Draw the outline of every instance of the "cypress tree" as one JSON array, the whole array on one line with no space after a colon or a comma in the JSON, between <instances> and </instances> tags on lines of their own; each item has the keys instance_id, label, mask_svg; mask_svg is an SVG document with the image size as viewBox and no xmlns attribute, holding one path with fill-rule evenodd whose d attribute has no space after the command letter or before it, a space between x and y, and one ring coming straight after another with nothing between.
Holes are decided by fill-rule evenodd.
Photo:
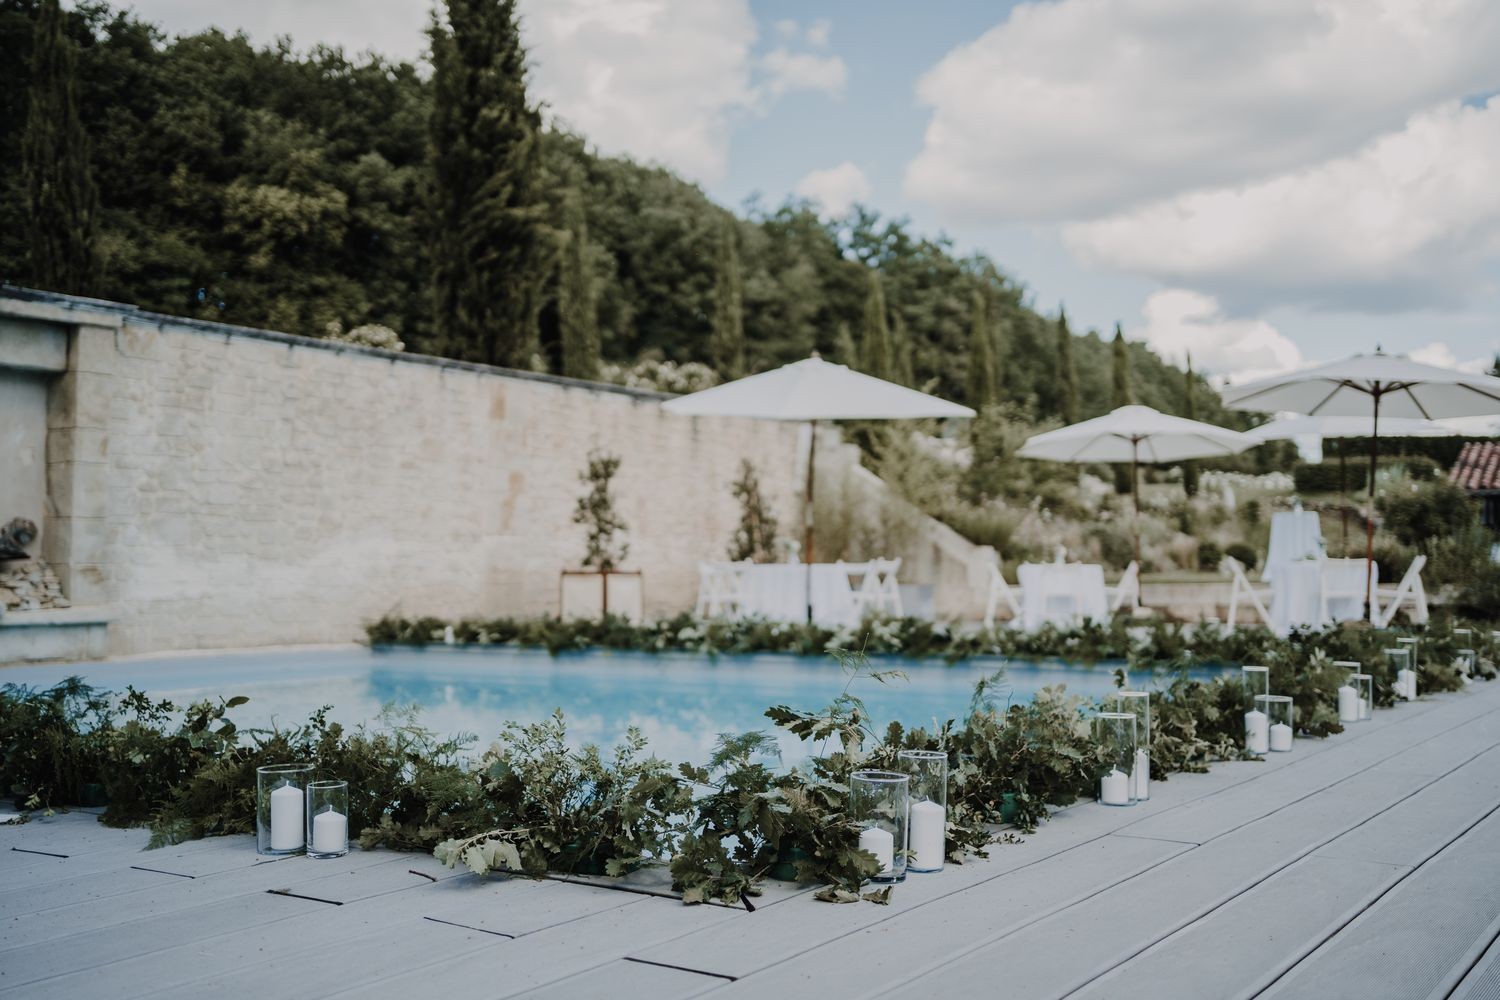
<instances>
[{"instance_id":1,"label":"cypress tree","mask_svg":"<svg viewBox=\"0 0 1500 1000\"><path fill-rule=\"evenodd\" d=\"M894 354L894 365L896 380L909 387L915 385L914 364L914 347L905 322L899 311L892 311L891 320L892 341Z\"/></svg>"},{"instance_id":2,"label":"cypress tree","mask_svg":"<svg viewBox=\"0 0 1500 1000\"><path fill-rule=\"evenodd\" d=\"M983 292L976 289L972 295L967 395L969 405L977 410L996 402L996 382L992 340L988 326Z\"/></svg>"},{"instance_id":3,"label":"cypress tree","mask_svg":"<svg viewBox=\"0 0 1500 1000\"><path fill-rule=\"evenodd\" d=\"M1194 396L1195 380L1190 353L1187 357L1185 375L1183 416L1189 419L1195 419L1195 405ZM1188 497L1196 496L1198 492L1198 467L1196 461L1187 460L1182 463L1183 484L1185 493Z\"/></svg>"},{"instance_id":4,"label":"cypress tree","mask_svg":"<svg viewBox=\"0 0 1500 1000\"><path fill-rule=\"evenodd\" d=\"M579 197L575 193L567 199L565 211L568 224L564 251L561 256L559 280L559 318L561 337L561 374L582 379L596 379L599 373L600 359L600 344L593 276L589 265L587 226Z\"/></svg>"},{"instance_id":5,"label":"cypress tree","mask_svg":"<svg viewBox=\"0 0 1500 1000\"><path fill-rule=\"evenodd\" d=\"M90 163L90 144L79 117L73 42L64 35L59 0L43 0L39 7L33 39L28 117L22 139L23 170L27 194L27 214L31 279L42 287L67 293L90 294L95 290L99 270L96 246L98 195Z\"/></svg>"},{"instance_id":6,"label":"cypress tree","mask_svg":"<svg viewBox=\"0 0 1500 1000\"><path fill-rule=\"evenodd\" d=\"M1066 424L1076 423L1079 419L1079 405L1077 377L1072 354L1072 335L1068 326L1065 311L1060 309L1057 327L1057 357L1059 388L1058 393L1059 413Z\"/></svg>"},{"instance_id":7,"label":"cypress tree","mask_svg":"<svg viewBox=\"0 0 1500 1000\"><path fill-rule=\"evenodd\" d=\"M434 103L430 128L434 181L432 271L435 325L441 347L449 356L525 368L537 351L537 317L541 291L550 273L552 240L545 227L541 177L540 114L526 98L525 54L516 23L515 0L446 0L447 26L434 19L431 29Z\"/></svg>"},{"instance_id":8,"label":"cypress tree","mask_svg":"<svg viewBox=\"0 0 1500 1000\"><path fill-rule=\"evenodd\" d=\"M1128 348L1118 321L1112 345L1112 378L1111 409L1115 409L1132 403ZM1113 467L1116 494L1127 494L1131 492L1130 471L1129 465L1117 464Z\"/></svg>"},{"instance_id":9,"label":"cypress tree","mask_svg":"<svg viewBox=\"0 0 1500 1000\"><path fill-rule=\"evenodd\" d=\"M837 327L837 334L835 343L836 357L837 362L853 369L860 369L860 360L848 322L840 321Z\"/></svg>"},{"instance_id":10,"label":"cypress tree","mask_svg":"<svg viewBox=\"0 0 1500 1000\"><path fill-rule=\"evenodd\" d=\"M864 309L862 347L863 370L872 376L889 380L894 377L893 350L882 284L879 272L871 268L869 275L869 285Z\"/></svg>"},{"instance_id":11,"label":"cypress tree","mask_svg":"<svg viewBox=\"0 0 1500 1000\"><path fill-rule=\"evenodd\" d=\"M723 380L730 380L742 376L745 371L745 347L743 329L743 296L736 233L737 225L733 217L726 217L720 239L715 281L714 310L711 331L711 361Z\"/></svg>"}]
</instances>

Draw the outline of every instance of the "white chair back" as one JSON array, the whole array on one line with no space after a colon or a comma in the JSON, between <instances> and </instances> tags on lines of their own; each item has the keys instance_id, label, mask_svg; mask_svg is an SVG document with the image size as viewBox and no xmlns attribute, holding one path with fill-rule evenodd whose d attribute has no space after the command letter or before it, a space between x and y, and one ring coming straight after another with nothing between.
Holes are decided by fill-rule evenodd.
<instances>
[{"instance_id":1,"label":"white chair back","mask_svg":"<svg viewBox=\"0 0 1500 1000\"><path fill-rule=\"evenodd\" d=\"M1113 591L1113 598L1110 605L1110 612L1115 612L1127 607L1133 613L1140 605L1139 567L1137 562L1132 560L1123 572L1119 581Z\"/></svg>"},{"instance_id":2,"label":"white chair back","mask_svg":"<svg viewBox=\"0 0 1500 1000\"><path fill-rule=\"evenodd\" d=\"M1244 565L1232 557L1225 557L1221 565L1229 572L1233 581L1226 625L1226 630L1232 630L1236 627L1239 602L1242 596L1247 597L1265 625L1271 627L1271 616L1246 576Z\"/></svg>"},{"instance_id":3,"label":"white chair back","mask_svg":"<svg viewBox=\"0 0 1500 1000\"><path fill-rule=\"evenodd\" d=\"M1415 557L1396 589L1388 592L1377 592L1376 599L1372 601L1371 614L1372 622L1379 627L1388 627L1403 604L1409 605L1409 616L1414 624L1424 624L1428 621L1429 613L1425 591L1421 579L1421 572L1427 560L1425 555L1420 554ZM1383 608L1379 607L1380 601L1388 593L1389 599Z\"/></svg>"},{"instance_id":4,"label":"white chair back","mask_svg":"<svg viewBox=\"0 0 1500 1000\"><path fill-rule=\"evenodd\" d=\"M1321 560L1320 573L1320 620L1325 623L1335 621L1335 616L1330 607L1330 601L1343 600L1356 602L1362 609L1367 596L1374 597L1378 583L1378 565L1373 562L1369 564L1367 579L1364 570L1365 560L1325 559ZM1375 603L1372 599L1370 612L1372 624L1377 621ZM1350 573L1350 564L1359 564Z\"/></svg>"},{"instance_id":5,"label":"white chair back","mask_svg":"<svg viewBox=\"0 0 1500 1000\"><path fill-rule=\"evenodd\" d=\"M695 613L699 618L714 618L735 616L740 612L742 601L743 573L746 563L717 562L699 562L700 584Z\"/></svg>"},{"instance_id":6,"label":"white chair back","mask_svg":"<svg viewBox=\"0 0 1500 1000\"><path fill-rule=\"evenodd\" d=\"M855 605L861 617L873 613L900 616L904 614L897 578L901 560L876 558L864 564L841 564L848 575L859 575L860 582L854 593Z\"/></svg>"},{"instance_id":7,"label":"white chair back","mask_svg":"<svg viewBox=\"0 0 1500 1000\"><path fill-rule=\"evenodd\" d=\"M986 628L993 628L995 611L1002 600L1011 611L1013 621L1018 621L1022 616L1022 607L1017 592L1011 588L1004 578L1000 561L997 557L995 562L988 564L987 582L988 588L984 624Z\"/></svg>"}]
</instances>

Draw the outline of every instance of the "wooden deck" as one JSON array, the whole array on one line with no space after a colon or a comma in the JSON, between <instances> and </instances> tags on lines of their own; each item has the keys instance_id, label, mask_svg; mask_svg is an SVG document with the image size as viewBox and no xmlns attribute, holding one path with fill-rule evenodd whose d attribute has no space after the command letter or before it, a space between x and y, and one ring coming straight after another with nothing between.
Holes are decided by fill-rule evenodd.
<instances>
[{"instance_id":1,"label":"wooden deck","mask_svg":"<svg viewBox=\"0 0 1500 1000\"><path fill-rule=\"evenodd\" d=\"M1500 683L1478 683L1468 691L1399 707L1328 741L1298 740L1295 752L1154 783L1152 801L1127 810L1084 804L1066 810L1023 844L997 847L989 860L908 878L886 906L817 904L809 888L772 883L753 913L719 906L686 907L667 897L660 873L637 877L631 891L551 880L479 879L439 867L430 857L371 851L332 861L258 859L249 838L224 838L144 853L145 832L106 830L82 812L0 829L0 995L24 997L533 997L590 998L934 996L1097 997L1500 997Z\"/></svg>"}]
</instances>

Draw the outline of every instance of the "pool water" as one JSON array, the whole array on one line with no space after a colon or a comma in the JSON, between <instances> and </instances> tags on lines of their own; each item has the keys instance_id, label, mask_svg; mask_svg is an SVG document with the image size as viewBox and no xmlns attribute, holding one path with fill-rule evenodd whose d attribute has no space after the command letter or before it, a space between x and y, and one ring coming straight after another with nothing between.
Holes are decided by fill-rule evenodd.
<instances>
[{"instance_id":1,"label":"pool water","mask_svg":"<svg viewBox=\"0 0 1500 1000\"><path fill-rule=\"evenodd\" d=\"M423 724L441 734L470 733L487 745L508 721L535 722L562 708L573 743L613 746L631 725L641 728L656 755L672 761L705 761L719 732L775 729L764 713L767 707L782 703L800 710L817 711L841 693L850 677L830 658L779 654L718 656L600 651L549 656L545 651L501 648L374 651L360 648L178 655L77 664L41 665L0 669L0 682L46 687L76 673L98 688L121 691L128 685L182 705L197 699L245 695L251 700L230 714L240 726L297 725L321 705L333 706L329 717L348 726L377 721L384 705L419 705ZM1028 701L1043 687L1065 684L1070 692L1098 698L1113 690L1113 662L1087 667L1056 661L1011 661L988 657L958 664L873 657L872 669L905 671L907 679L882 684L863 676L853 681L849 691L864 699L880 732L892 719L914 727L965 717L976 681L1006 666L998 701ZM778 733L786 763L802 760L809 751L794 736Z\"/></svg>"}]
</instances>

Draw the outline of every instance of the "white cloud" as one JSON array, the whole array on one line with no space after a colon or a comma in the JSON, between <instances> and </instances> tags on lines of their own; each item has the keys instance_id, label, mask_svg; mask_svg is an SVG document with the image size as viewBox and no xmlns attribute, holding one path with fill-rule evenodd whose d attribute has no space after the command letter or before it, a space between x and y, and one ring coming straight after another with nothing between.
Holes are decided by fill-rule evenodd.
<instances>
[{"instance_id":1,"label":"white cloud","mask_svg":"<svg viewBox=\"0 0 1500 1000\"><path fill-rule=\"evenodd\" d=\"M955 215L1002 221L1088 218L1197 188L1245 183L1342 155L1440 101L1494 90L1500 82L1500 4L1487 0L1262 0L1251 3L1206 3L1201 0L1061 0L1018 5L1003 23L944 57L919 83L919 97L933 109L922 151L908 167L906 191Z\"/></svg>"},{"instance_id":2,"label":"white cloud","mask_svg":"<svg viewBox=\"0 0 1500 1000\"><path fill-rule=\"evenodd\" d=\"M1142 308L1143 324L1125 330L1127 338L1144 341L1163 357L1180 365L1190 353L1195 369L1239 382L1296 368L1302 363L1302 354L1297 345L1265 320L1230 318L1213 297L1185 289L1167 289L1150 294Z\"/></svg>"},{"instance_id":3,"label":"white cloud","mask_svg":"<svg viewBox=\"0 0 1500 1000\"><path fill-rule=\"evenodd\" d=\"M1353 155L1248 186L1190 193L1098 221L1065 226L1064 241L1083 262L1210 290L1227 301L1253 308L1272 302L1369 311L1456 303L1485 289L1500 253L1500 189L1493 167L1500 159L1500 100L1485 107L1448 105L1414 116L1404 129L1377 139Z\"/></svg>"},{"instance_id":4,"label":"white cloud","mask_svg":"<svg viewBox=\"0 0 1500 1000\"><path fill-rule=\"evenodd\" d=\"M807 28L805 37L808 43L817 47L825 47L829 42L832 24L830 20L826 18L814 20Z\"/></svg>"},{"instance_id":5,"label":"white cloud","mask_svg":"<svg viewBox=\"0 0 1500 1000\"><path fill-rule=\"evenodd\" d=\"M846 161L834 167L811 171L797 182L793 193L799 197L804 198L819 204L827 215L842 216L854 204L868 199L872 190L871 184L862 170L854 163Z\"/></svg>"},{"instance_id":6,"label":"white cloud","mask_svg":"<svg viewBox=\"0 0 1500 1000\"><path fill-rule=\"evenodd\" d=\"M726 172L729 137L736 117L753 109L757 98L751 80L751 50L758 32L745 0L533 0L523 8L523 35L532 52L534 93L550 105L551 112L604 151L661 162L698 181L712 182Z\"/></svg>"},{"instance_id":7,"label":"white cloud","mask_svg":"<svg viewBox=\"0 0 1500 1000\"><path fill-rule=\"evenodd\" d=\"M1472 374L1487 374L1494 362L1494 356L1481 356L1460 362L1451 348L1445 342L1435 341L1407 353L1409 358L1421 363L1448 368L1452 368Z\"/></svg>"},{"instance_id":8,"label":"white cloud","mask_svg":"<svg viewBox=\"0 0 1500 1000\"><path fill-rule=\"evenodd\" d=\"M842 92L847 79L847 68L841 57L804 52L793 52L783 46L766 54L760 62L766 76L764 86L772 98L794 90L809 90L837 94Z\"/></svg>"}]
</instances>

